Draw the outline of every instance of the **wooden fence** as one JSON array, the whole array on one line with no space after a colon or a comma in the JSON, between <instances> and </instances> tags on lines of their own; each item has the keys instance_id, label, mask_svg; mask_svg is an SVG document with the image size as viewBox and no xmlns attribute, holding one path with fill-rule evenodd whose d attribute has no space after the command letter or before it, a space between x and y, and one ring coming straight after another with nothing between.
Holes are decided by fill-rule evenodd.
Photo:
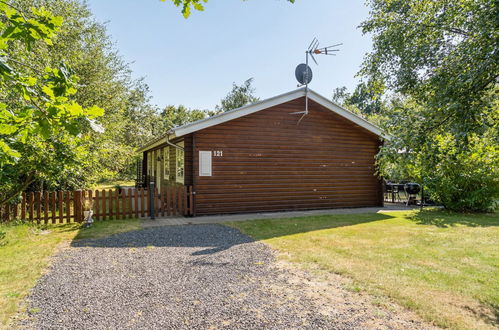
<instances>
[{"instance_id":1,"label":"wooden fence","mask_svg":"<svg viewBox=\"0 0 499 330\"><path fill-rule=\"evenodd\" d=\"M30 192L22 194L21 202L17 204L0 205L0 221L6 222L17 219L40 223L59 223L82 222L84 218L85 205L91 205L93 212L93 219L98 220L121 219L147 217L151 217L151 194L149 189L135 188L116 189L39 192ZM155 217L172 216L188 216L193 214L193 195L191 186L171 186L162 188L160 193L155 188L153 205Z\"/></svg>"}]
</instances>

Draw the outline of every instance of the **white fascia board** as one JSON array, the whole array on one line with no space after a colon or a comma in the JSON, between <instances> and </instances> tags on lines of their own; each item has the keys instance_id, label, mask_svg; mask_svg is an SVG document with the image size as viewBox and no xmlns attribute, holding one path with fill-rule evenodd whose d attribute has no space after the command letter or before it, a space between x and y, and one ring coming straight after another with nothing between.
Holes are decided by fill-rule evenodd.
<instances>
[{"instance_id":1,"label":"white fascia board","mask_svg":"<svg viewBox=\"0 0 499 330\"><path fill-rule=\"evenodd\" d=\"M304 89L298 89L284 94L283 94L258 102L229 111L189 124L172 129L174 136L178 137L197 131L216 125L235 119L275 106L281 104L285 103L303 96L305 95Z\"/></svg>"},{"instance_id":2,"label":"white fascia board","mask_svg":"<svg viewBox=\"0 0 499 330\"><path fill-rule=\"evenodd\" d=\"M388 135L384 134L380 128L361 117L347 110L327 99L321 95L309 89L308 97L319 104L341 116L356 124L373 133L388 140L391 138Z\"/></svg>"}]
</instances>

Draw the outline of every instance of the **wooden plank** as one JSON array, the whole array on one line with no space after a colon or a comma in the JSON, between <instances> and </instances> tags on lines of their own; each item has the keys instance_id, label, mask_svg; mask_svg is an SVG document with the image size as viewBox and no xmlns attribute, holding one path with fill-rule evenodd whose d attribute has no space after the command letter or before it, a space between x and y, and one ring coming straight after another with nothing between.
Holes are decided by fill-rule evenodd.
<instances>
[{"instance_id":1,"label":"wooden plank","mask_svg":"<svg viewBox=\"0 0 499 330\"><path fill-rule=\"evenodd\" d=\"M172 215L177 215L177 205L176 186L173 186L172 189Z\"/></svg>"},{"instance_id":2,"label":"wooden plank","mask_svg":"<svg viewBox=\"0 0 499 330\"><path fill-rule=\"evenodd\" d=\"M155 192L154 196L155 210L155 216L157 217L161 215L161 209L160 202L159 189L156 187L154 188Z\"/></svg>"},{"instance_id":3,"label":"wooden plank","mask_svg":"<svg viewBox=\"0 0 499 330\"><path fill-rule=\"evenodd\" d=\"M95 218L96 220L100 220L100 196L99 191L97 188L95 191L94 205L95 213Z\"/></svg>"},{"instance_id":4,"label":"wooden plank","mask_svg":"<svg viewBox=\"0 0 499 330\"><path fill-rule=\"evenodd\" d=\"M42 218L41 198L41 193L38 191L39 192L35 192L35 196L36 214L36 219L37 223L40 223Z\"/></svg>"},{"instance_id":5,"label":"wooden plank","mask_svg":"<svg viewBox=\"0 0 499 330\"><path fill-rule=\"evenodd\" d=\"M127 203L127 197L126 190L122 189L121 194L122 208L121 212L122 216L121 215L122 219L126 219L127 211L126 205Z\"/></svg>"},{"instance_id":6,"label":"wooden plank","mask_svg":"<svg viewBox=\"0 0 499 330\"><path fill-rule=\"evenodd\" d=\"M74 211L74 221L76 222L80 222L83 220L82 217L81 211L82 201L82 191L80 190L76 190L78 191L74 191L73 207Z\"/></svg>"},{"instance_id":7,"label":"wooden plank","mask_svg":"<svg viewBox=\"0 0 499 330\"><path fill-rule=\"evenodd\" d=\"M115 189L114 196L113 211L115 220L119 219L120 215L120 211L119 213L120 207L120 197L118 189Z\"/></svg>"},{"instance_id":8,"label":"wooden plank","mask_svg":"<svg viewBox=\"0 0 499 330\"><path fill-rule=\"evenodd\" d=\"M182 214L185 216L189 215L188 214L188 187L186 186L181 187L183 188L183 210Z\"/></svg>"},{"instance_id":9,"label":"wooden plank","mask_svg":"<svg viewBox=\"0 0 499 330\"><path fill-rule=\"evenodd\" d=\"M111 219L108 217L108 207L109 191L106 191L106 189L102 189L101 204L101 212L100 210L102 220L107 220Z\"/></svg>"},{"instance_id":10,"label":"wooden plank","mask_svg":"<svg viewBox=\"0 0 499 330\"><path fill-rule=\"evenodd\" d=\"M191 186L189 186L189 215L194 215L194 211L193 198L193 187Z\"/></svg>"},{"instance_id":11,"label":"wooden plank","mask_svg":"<svg viewBox=\"0 0 499 330\"><path fill-rule=\"evenodd\" d=\"M130 188L128 191L128 208L127 212L128 218L132 218L134 217L133 202L133 196L134 188Z\"/></svg>"},{"instance_id":12,"label":"wooden plank","mask_svg":"<svg viewBox=\"0 0 499 330\"><path fill-rule=\"evenodd\" d=\"M106 220L107 209L106 204L107 197L106 196L106 190L104 189L102 189L100 213L101 214L100 219L101 220Z\"/></svg>"},{"instance_id":13,"label":"wooden plank","mask_svg":"<svg viewBox=\"0 0 499 330\"><path fill-rule=\"evenodd\" d=\"M134 200L134 204L135 208L134 213L136 218L139 218L139 190L140 189L137 188L133 189Z\"/></svg>"},{"instance_id":14,"label":"wooden plank","mask_svg":"<svg viewBox=\"0 0 499 330\"><path fill-rule=\"evenodd\" d=\"M163 216L164 217L166 213L165 211L166 207L166 198L165 198L167 191L166 192L167 186L163 186L161 189L161 202L160 200L161 208L161 216Z\"/></svg>"},{"instance_id":15,"label":"wooden plank","mask_svg":"<svg viewBox=\"0 0 499 330\"><path fill-rule=\"evenodd\" d=\"M65 191L64 196L65 194L65 210L64 208L65 213L66 223L70 223L71 221L71 202L72 198L71 193L70 191Z\"/></svg>"},{"instance_id":16,"label":"wooden plank","mask_svg":"<svg viewBox=\"0 0 499 330\"><path fill-rule=\"evenodd\" d=\"M95 201L93 196L93 192L92 190L88 190L88 199L90 202L92 206L92 210L95 210Z\"/></svg>"},{"instance_id":17,"label":"wooden plank","mask_svg":"<svg viewBox=\"0 0 499 330\"><path fill-rule=\"evenodd\" d=\"M110 209L111 197L112 191L109 189L107 192L107 194L105 190L103 190L103 208L104 220L108 220L112 219L110 213Z\"/></svg>"},{"instance_id":18,"label":"wooden plank","mask_svg":"<svg viewBox=\"0 0 499 330\"><path fill-rule=\"evenodd\" d=\"M113 218L111 205L113 202L113 191L112 189L108 189L106 198L106 191L105 189L101 191L103 195L102 202L102 212L104 215L104 220L110 220Z\"/></svg>"},{"instance_id":19,"label":"wooden plank","mask_svg":"<svg viewBox=\"0 0 499 330\"><path fill-rule=\"evenodd\" d=\"M182 215L183 213L183 206L182 204L183 198L182 194L183 190L183 186L177 186L177 215Z\"/></svg>"},{"instance_id":20,"label":"wooden plank","mask_svg":"<svg viewBox=\"0 0 499 330\"><path fill-rule=\"evenodd\" d=\"M52 224L55 224L56 222L56 193L57 192L54 191L50 192L50 196L51 214L51 220Z\"/></svg>"},{"instance_id":21,"label":"wooden plank","mask_svg":"<svg viewBox=\"0 0 499 330\"><path fill-rule=\"evenodd\" d=\"M164 206L165 215L169 217L171 213L170 208L171 195L170 186L165 186Z\"/></svg>"},{"instance_id":22,"label":"wooden plank","mask_svg":"<svg viewBox=\"0 0 499 330\"><path fill-rule=\"evenodd\" d=\"M143 217L145 216L145 206L144 189L142 188L139 189L140 197L140 205L141 211L140 216Z\"/></svg>"},{"instance_id":23,"label":"wooden plank","mask_svg":"<svg viewBox=\"0 0 499 330\"><path fill-rule=\"evenodd\" d=\"M58 217L59 215L59 223L63 223L63 213L64 215L63 208L63 191L59 191L57 192L58 208L59 212Z\"/></svg>"},{"instance_id":24,"label":"wooden plank","mask_svg":"<svg viewBox=\"0 0 499 330\"><path fill-rule=\"evenodd\" d=\"M149 217L150 217L151 213L150 205L151 207L150 201L151 197L150 190L149 188L145 188L144 191L145 191L146 201L145 205L146 211L146 216Z\"/></svg>"}]
</instances>

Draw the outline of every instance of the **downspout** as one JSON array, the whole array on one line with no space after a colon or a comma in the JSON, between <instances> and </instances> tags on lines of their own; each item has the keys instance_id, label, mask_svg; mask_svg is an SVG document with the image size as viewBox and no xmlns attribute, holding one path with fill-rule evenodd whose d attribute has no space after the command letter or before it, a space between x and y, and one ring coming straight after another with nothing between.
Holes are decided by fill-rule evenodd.
<instances>
[{"instance_id":1,"label":"downspout","mask_svg":"<svg viewBox=\"0 0 499 330\"><path fill-rule=\"evenodd\" d=\"M167 136L164 138L166 139L166 143L171 146L181 150L184 151L184 148L175 144L173 144L173 143L169 141L169 137Z\"/></svg>"}]
</instances>

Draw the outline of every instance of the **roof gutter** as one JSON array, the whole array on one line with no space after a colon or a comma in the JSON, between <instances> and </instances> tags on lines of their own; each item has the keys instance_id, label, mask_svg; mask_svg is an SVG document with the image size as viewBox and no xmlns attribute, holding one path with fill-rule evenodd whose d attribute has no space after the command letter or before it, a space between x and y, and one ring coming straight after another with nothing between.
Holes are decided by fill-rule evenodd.
<instances>
[{"instance_id":1,"label":"roof gutter","mask_svg":"<svg viewBox=\"0 0 499 330\"><path fill-rule=\"evenodd\" d=\"M136 150L136 152L143 152L147 150L152 149L156 147L165 143L178 149L184 150L184 148L173 143L169 140L170 135L175 135L173 131L174 130L169 130L168 133L159 138L144 146Z\"/></svg>"},{"instance_id":2,"label":"roof gutter","mask_svg":"<svg viewBox=\"0 0 499 330\"><path fill-rule=\"evenodd\" d=\"M169 141L168 136L166 136L166 143L171 146L173 147L181 150L184 151L184 147L179 146Z\"/></svg>"}]
</instances>

